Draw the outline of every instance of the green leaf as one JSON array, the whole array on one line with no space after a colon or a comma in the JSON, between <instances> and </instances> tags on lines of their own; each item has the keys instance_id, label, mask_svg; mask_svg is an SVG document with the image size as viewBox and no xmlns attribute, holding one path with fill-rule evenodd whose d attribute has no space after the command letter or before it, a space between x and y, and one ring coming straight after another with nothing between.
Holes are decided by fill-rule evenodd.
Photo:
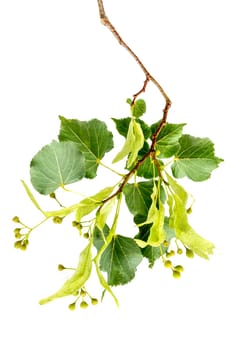
<instances>
[{"instance_id":1,"label":"green leaf","mask_svg":"<svg viewBox=\"0 0 233 350\"><path fill-rule=\"evenodd\" d=\"M206 138L201 138L195 137L188 135L184 135L179 139L180 147L178 152L176 153L174 162L172 166L172 172L175 178L181 178L185 176L194 181L203 181L208 179L211 175L212 170L217 168L222 159L216 157L214 151L214 145L210 139Z\"/></svg>"},{"instance_id":2,"label":"green leaf","mask_svg":"<svg viewBox=\"0 0 233 350\"><path fill-rule=\"evenodd\" d=\"M168 180L171 187L174 193L172 194L174 201L172 210L170 203L171 218L170 221L170 225L175 231L176 236L185 246L194 251L198 255L203 258L208 259L209 255L213 253L214 245L209 241L205 239L196 233L193 228L189 225L188 220L186 207L187 201L188 196L184 189L171 177L167 175Z\"/></svg>"},{"instance_id":3,"label":"green leaf","mask_svg":"<svg viewBox=\"0 0 233 350\"><path fill-rule=\"evenodd\" d=\"M131 119L125 143L123 147L119 153L117 154L113 160L113 163L117 162L129 155L129 157L127 163L127 167L131 167L134 162L136 161L138 154L139 150L143 147L144 141L144 137L140 124L139 124L133 119Z\"/></svg>"},{"instance_id":4,"label":"green leaf","mask_svg":"<svg viewBox=\"0 0 233 350\"><path fill-rule=\"evenodd\" d=\"M121 135L126 138L128 132L129 126L131 119L130 117L121 119L112 118L116 126L116 128L120 135ZM149 126L142 120L141 119L137 119L136 122L139 123L143 132L145 140L149 138L151 135L151 130Z\"/></svg>"},{"instance_id":5,"label":"green leaf","mask_svg":"<svg viewBox=\"0 0 233 350\"><path fill-rule=\"evenodd\" d=\"M99 162L104 156L106 152L109 152L113 147L113 138L112 133L108 131L105 123L97 119L93 119L89 121L81 121L74 119L67 119L60 116L61 124L59 138L60 141L65 141L69 140L77 144L80 150L83 154L85 158L85 164L86 170L85 177L90 178L95 178Z\"/></svg>"},{"instance_id":6,"label":"green leaf","mask_svg":"<svg viewBox=\"0 0 233 350\"><path fill-rule=\"evenodd\" d=\"M81 253L79 258L79 262L77 268L75 272L64 284L57 292L46 298L39 301L41 305L49 302L54 300L55 299L71 295L75 295L79 289L83 287L86 282L89 278L91 273L92 267L92 241L90 241L88 245L86 247Z\"/></svg>"},{"instance_id":7,"label":"green leaf","mask_svg":"<svg viewBox=\"0 0 233 350\"><path fill-rule=\"evenodd\" d=\"M84 158L77 145L72 142L59 143L54 140L51 144L47 145L33 157L30 166L31 182L35 189L40 193L46 195L51 193L61 186L62 187L65 185L73 183L83 178L85 174L85 167Z\"/></svg>"},{"instance_id":8,"label":"green leaf","mask_svg":"<svg viewBox=\"0 0 233 350\"><path fill-rule=\"evenodd\" d=\"M146 221L150 207L152 202L151 195L153 191L154 181L150 180L148 181L144 181L132 184L125 184L123 191L128 209L133 214L135 223L140 224ZM160 200L164 203L166 198L166 194L162 185L160 187Z\"/></svg>"},{"instance_id":9,"label":"green leaf","mask_svg":"<svg viewBox=\"0 0 233 350\"><path fill-rule=\"evenodd\" d=\"M137 118L141 117L146 111L146 104L144 100L143 99L139 99L135 101L135 102L131 108L132 115Z\"/></svg>"},{"instance_id":10,"label":"green leaf","mask_svg":"<svg viewBox=\"0 0 233 350\"><path fill-rule=\"evenodd\" d=\"M154 184L153 180L149 180L151 181L137 182L139 183L130 184L126 184L124 187L123 192L125 197L126 203L130 212L132 213L134 217L134 221L138 224L146 221L149 209L152 203L151 194L153 192L153 188Z\"/></svg>"},{"instance_id":11,"label":"green leaf","mask_svg":"<svg viewBox=\"0 0 233 350\"><path fill-rule=\"evenodd\" d=\"M101 257L100 262L100 270L107 272L107 281L109 285L116 285L125 284L132 280L135 276L136 269L143 257L142 256L140 249L132 238L126 237L119 235L114 235L111 242L104 251Z\"/></svg>"},{"instance_id":12,"label":"green leaf","mask_svg":"<svg viewBox=\"0 0 233 350\"><path fill-rule=\"evenodd\" d=\"M77 204L76 217L77 222L80 222L83 217L90 213L102 204L102 201L108 197L112 192L114 188L114 186L112 187L106 187L96 194L90 197L88 197L84 199Z\"/></svg>"},{"instance_id":13,"label":"green leaf","mask_svg":"<svg viewBox=\"0 0 233 350\"><path fill-rule=\"evenodd\" d=\"M180 147L179 140L182 135L182 131L185 124L175 124L167 123L162 129L159 134L157 138L156 145L156 151L160 151L159 157L162 158L168 158L172 156L177 153ZM160 121L151 126L152 135L154 133L155 133L160 124Z\"/></svg>"},{"instance_id":14,"label":"green leaf","mask_svg":"<svg viewBox=\"0 0 233 350\"><path fill-rule=\"evenodd\" d=\"M102 246L103 246L106 241L106 237L107 237L110 231L109 226L105 224L102 230L101 230L96 226L95 225L93 236L94 234L93 243L94 245L98 252Z\"/></svg>"}]
</instances>

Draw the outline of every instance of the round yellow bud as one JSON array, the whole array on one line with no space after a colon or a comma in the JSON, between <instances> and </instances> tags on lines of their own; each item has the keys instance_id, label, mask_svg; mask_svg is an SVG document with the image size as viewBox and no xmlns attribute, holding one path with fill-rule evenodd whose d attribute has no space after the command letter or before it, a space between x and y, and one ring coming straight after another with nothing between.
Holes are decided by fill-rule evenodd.
<instances>
[{"instance_id":1,"label":"round yellow bud","mask_svg":"<svg viewBox=\"0 0 233 350\"><path fill-rule=\"evenodd\" d=\"M75 302L68 305L68 306L71 311L74 311L76 307L76 303Z\"/></svg>"},{"instance_id":2,"label":"round yellow bud","mask_svg":"<svg viewBox=\"0 0 233 350\"><path fill-rule=\"evenodd\" d=\"M174 267L175 270L179 272L183 272L184 271L184 267L182 265L178 265Z\"/></svg>"},{"instance_id":3,"label":"round yellow bud","mask_svg":"<svg viewBox=\"0 0 233 350\"><path fill-rule=\"evenodd\" d=\"M173 267L172 266L172 262L169 260L165 260L164 263L164 267L169 268Z\"/></svg>"},{"instance_id":4,"label":"round yellow bud","mask_svg":"<svg viewBox=\"0 0 233 350\"><path fill-rule=\"evenodd\" d=\"M175 270L173 270L173 276L175 279L179 279L181 277L181 273L179 271Z\"/></svg>"},{"instance_id":5,"label":"round yellow bud","mask_svg":"<svg viewBox=\"0 0 233 350\"><path fill-rule=\"evenodd\" d=\"M193 258L194 256L194 252L190 249L186 248L186 256L189 258Z\"/></svg>"},{"instance_id":6,"label":"round yellow bud","mask_svg":"<svg viewBox=\"0 0 233 350\"><path fill-rule=\"evenodd\" d=\"M82 301L80 304L80 307L84 309L86 309L88 307L88 303L86 301Z\"/></svg>"},{"instance_id":7,"label":"round yellow bud","mask_svg":"<svg viewBox=\"0 0 233 350\"><path fill-rule=\"evenodd\" d=\"M91 301L92 305L97 305L98 303L98 299L94 298L92 298Z\"/></svg>"}]
</instances>

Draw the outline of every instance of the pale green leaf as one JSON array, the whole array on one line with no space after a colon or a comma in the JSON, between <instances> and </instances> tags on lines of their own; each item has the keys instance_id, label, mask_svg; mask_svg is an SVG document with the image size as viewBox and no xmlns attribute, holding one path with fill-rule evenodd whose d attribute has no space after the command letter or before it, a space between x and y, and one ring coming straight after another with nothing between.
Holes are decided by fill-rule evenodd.
<instances>
[{"instance_id":1,"label":"pale green leaf","mask_svg":"<svg viewBox=\"0 0 233 350\"><path fill-rule=\"evenodd\" d=\"M173 175L177 178L181 178L185 176L194 181L202 181L206 180L210 177L213 170L217 168L222 159L216 157L215 155L213 142L207 138L201 138L195 137L188 135L184 135L179 139L180 147L179 151L175 155L174 163L172 165L172 171Z\"/></svg>"},{"instance_id":2,"label":"pale green leaf","mask_svg":"<svg viewBox=\"0 0 233 350\"><path fill-rule=\"evenodd\" d=\"M85 167L83 154L79 150L76 144L72 142L59 143L54 140L51 144L47 145L33 157L30 166L31 181L33 186L39 193L47 195L55 191L56 189L65 185L73 183L83 178L85 174Z\"/></svg>"},{"instance_id":3,"label":"pale green leaf","mask_svg":"<svg viewBox=\"0 0 233 350\"><path fill-rule=\"evenodd\" d=\"M49 302L54 300L55 299L71 295L75 295L79 289L83 287L86 282L89 278L91 274L92 266L92 241L90 241L88 245L86 247L81 253L79 258L79 262L77 268L75 272L64 284L57 292L48 297L43 299L39 302L41 305Z\"/></svg>"},{"instance_id":4,"label":"pale green leaf","mask_svg":"<svg viewBox=\"0 0 233 350\"><path fill-rule=\"evenodd\" d=\"M114 188L114 186L112 187L106 187L96 194L90 197L88 197L84 199L77 204L76 213L76 219L79 223L80 222L82 218L90 213L102 204L103 200L109 197L112 192Z\"/></svg>"},{"instance_id":5,"label":"pale green leaf","mask_svg":"<svg viewBox=\"0 0 233 350\"><path fill-rule=\"evenodd\" d=\"M113 148L113 136L111 132L109 132L105 123L97 119L93 119L89 121L81 121L74 119L67 119L60 116L61 124L59 136L59 141L71 141L75 143L83 154L85 159L85 168L86 170L85 177L90 178L95 178L99 162L104 156L108 152Z\"/></svg>"}]
</instances>

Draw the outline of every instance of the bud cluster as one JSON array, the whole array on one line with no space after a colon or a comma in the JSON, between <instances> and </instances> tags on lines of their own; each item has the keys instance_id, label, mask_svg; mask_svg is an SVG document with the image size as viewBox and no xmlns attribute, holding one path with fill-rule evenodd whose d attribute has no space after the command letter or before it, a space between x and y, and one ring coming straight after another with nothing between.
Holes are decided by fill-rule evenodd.
<instances>
[{"instance_id":1,"label":"bud cluster","mask_svg":"<svg viewBox=\"0 0 233 350\"><path fill-rule=\"evenodd\" d=\"M16 217L13 217L12 221L21 225L21 227L16 227L14 230L14 235L16 239L14 246L15 248L24 251L26 250L29 243L29 241L28 239L31 229L21 222L18 216L14 216ZM26 229L26 233L25 233L22 231Z\"/></svg>"},{"instance_id":2,"label":"bud cluster","mask_svg":"<svg viewBox=\"0 0 233 350\"><path fill-rule=\"evenodd\" d=\"M175 241L176 245L176 251L173 249L169 249L170 244L171 243L166 240L163 243L163 247L165 252L162 256L163 263L165 268L168 268L172 270L172 273L173 277L177 279L181 277L181 273L185 270L184 269L182 265L173 265L172 261L168 258L170 258L176 255L174 254L182 255L183 253L183 249L179 247L177 241ZM194 256L194 251L186 247L185 248L184 246L186 255L189 258L193 258Z\"/></svg>"},{"instance_id":3,"label":"bud cluster","mask_svg":"<svg viewBox=\"0 0 233 350\"><path fill-rule=\"evenodd\" d=\"M80 308L83 309L85 309L89 307L90 303L93 305L97 305L98 303L98 299L92 297L87 291L84 287L77 291L76 296L77 296L76 300L72 303L68 305L69 309L72 311L76 309L76 306L78 302Z\"/></svg>"}]
</instances>

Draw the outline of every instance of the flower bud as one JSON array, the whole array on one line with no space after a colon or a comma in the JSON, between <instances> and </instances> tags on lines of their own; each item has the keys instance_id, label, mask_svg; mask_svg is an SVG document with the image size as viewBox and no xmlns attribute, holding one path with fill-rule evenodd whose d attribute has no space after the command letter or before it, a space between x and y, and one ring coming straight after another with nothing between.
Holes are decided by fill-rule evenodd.
<instances>
[{"instance_id":1,"label":"flower bud","mask_svg":"<svg viewBox=\"0 0 233 350\"><path fill-rule=\"evenodd\" d=\"M186 256L189 258L193 258L194 256L194 252L190 249L186 248Z\"/></svg>"},{"instance_id":2,"label":"flower bud","mask_svg":"<svg viewBox=\"0 0 233 350\"><path fill-rule=\"evenodd\" d=\"M181 265L176 265L178 266L174 266L174 269L179 272L183 272L184 271L184 267Z\"/></svg>"},{"instance_id":3,"label":"flower bud","mask_svg":"<svg viewBox=\"0 0 233 350\"><path fill-rule=\"evenodd\" d=\"M53 218L53 222L56 224L61 224L63 220L63 218L58 216L56 216Z\"/></svg>"},{"instance_id":4,"label":"flower bud","mask_svg":"<svg viewBox=\"0 0 233 350\"><path fill-rule=\"evenodd\" d=\"M177 254L181 255L183 252L184 251L180 248L177 249Z\"/></svg>"},{"instance_id":5,"label":"flower bud","mask_svg":"<svg viewBox=\"0 0 233 350\"><path fill-rule=\"evenodd\" d=\"M173 270L173 276L175 279L179 279L181 277L181 273L179 271L175 270Z\"/></svg>"},{"instance_id":6,"label":"flower bud","mask_svg":"<svg viewBox=\"0 0 233 350\"><path fill-rule=\"evenodd\" d=\"M80 304L80 307L84 309L86 309L88 307L88 303L86 301L82 301Z\"/></svg>"},{"instance_id":7,"label":"flower bud","mask_svg":"<svg viewBox=\"0 0 233 350\"><path fill-rule=\"evenodd\" d=\"M85 297L87 293L84 289L81 289L80 294L81 297Z\"/></svg>"},{"instance_id":8,"label":"flower bud","mask_svg":"<svg viewBox=\"0 0 233 350\"><path fill-rule=\"evenodd\" d=\"M71 311L74 311L76 307L76 303L75 302L68 305L68 306Z\"/></svg>"},{"instance_id":9,"label":"flower bud","mask_svg":"<svg viewBox=\"0 0 233 350\"><path fill-rule=\"evenodd\" d=\"M92 298L91 301L92 305L97 305L98 303L98 299L94 298Z\"/></svg>"},{"instance_id":10,"label":"flower bud","mask_svg":"<svg viewBox=\"0 0 233 350\"><path fill-rule=\"evenodd\" d=\"M164 267L169 268L173 267L172 266L172 262L169 260L165 260L164 263Z\"/></svg>"},{"instance_id":11,"label":"flower bud","mask_svg":"<svg viewBox=\"0 0 233 350\"><path fill-rule=\"evenodd\" d=\"M14 231L15 237L16 239L20 239L22 236L20 232L21 229L19 228L15 228Z\"/></svg>"},{"instance_id":12,"label":"flower bud","mask_svg":"<svg viewBox=\"0 0 233 350\"><path fill-rule=\"evenodd\" d=\"M59 271L62 271L66 268L61 264L59 264L57 267Z\"/></svg>"},{"instance_id":13,"label":"flower bud","mask_svg":"<svg viewBox=\"0 0 233 350\"><path fill-rule=\"evenodd\" d=\"M20 223L20 220L18 216L14 216L12 219L12 221L16 223Z\"/></svg>"}]
</instances>

